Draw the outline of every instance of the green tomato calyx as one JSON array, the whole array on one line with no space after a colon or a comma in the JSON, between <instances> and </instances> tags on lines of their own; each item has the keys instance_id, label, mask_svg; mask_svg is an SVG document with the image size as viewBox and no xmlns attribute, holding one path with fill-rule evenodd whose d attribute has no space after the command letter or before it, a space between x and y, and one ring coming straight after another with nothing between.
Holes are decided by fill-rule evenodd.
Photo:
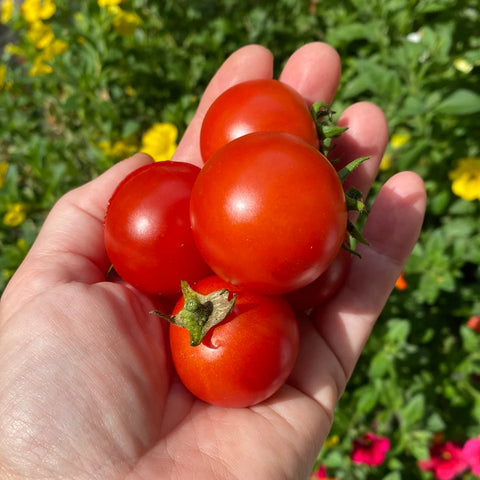
<instances>
[{"instance_id":1,"label":"green tomato calyx","mask_svg":"<svg viewBox=\"0 0 480 480\"><path fill-rule=\"evenodd\" d=\"M335 113L331 108L331 106L324 102L318 101L313 104L311 108L311 114L316 126L317 132L321 147L320 148L321 153L327 156L332 147L332 140L335 138L340 136L343 132L347 130L347 127L343 127L336 125L334 118Z\"/></svg>"},{"instance_id":2,"label":"green tomato calyx","mask_svg":"<svg viewBox=\"0 0 480 480\"><path fill-rule=\"evenodd\" d=\"M320 101L314 103L311 108L311 114L315 122L320 143L320 151L334 166L338 160L330 160L329 155L334 148L333 139L340 137L348 128L337 125L334 119L334 112L329 104ZM347 211L354 211L362 215L367 216L368 212L366 205L362 197L362 193L357 189L353 187L345 192ZM348 175L370 157L366 156L355 159L347 164L337 172L339 178L342 184ZM368 245L368 243L362 235L358 226L348 219L347 230L348 236L358 242ZM360 255L345 242L344 246L351 254Z\"/></svg>"},{"instance_id":3,"label":"green tomato calyx","mask_svg":"<svg viewBox=\"0 0 480 480\"><path fill-rule=\"evenodd\" d=\"M203 295L193 290L187 282L182 280L181 283L181 288L184 299L184 306L180 312L175 315L167 315L155 310L151 312L165 319L171 323L179 327L185 328L190 332L190 346L198 346L211 328L225 319L231 312L235 304L236 298L235 294L229 300L230 292L226 289L222 289Z\"/></svg>"}]
</instances>

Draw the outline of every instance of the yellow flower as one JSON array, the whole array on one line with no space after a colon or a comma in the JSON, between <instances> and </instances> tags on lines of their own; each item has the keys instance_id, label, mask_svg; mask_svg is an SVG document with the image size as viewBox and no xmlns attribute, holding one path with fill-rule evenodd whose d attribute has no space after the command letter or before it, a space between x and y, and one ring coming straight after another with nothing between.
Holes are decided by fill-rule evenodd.
<instances>
[{"instance_id":1,"label":"yellow flower","mask_svg":"<svg viewBox=\"0 0 480 480\"><path fill-rule=\"evenodd\" d=\"M48 45L47 45L43 51L37 55L29 72L29 76L39 76L52 73L53 69L49 62L57 55L64 53L68 48L68 44L62 40L55 39Z\"/></svg>"},{"instance_id":2,"label":"yellow flower","mask_svg":"<svg viewBox=\"0 0 480 480\"><path fill-rule=\"evenodd\" d=\"M0 17L0 23L6 24L7 23L11 20L13 12L14 4L14 0L3 0L1 4Z\"/></svg>"},{"instance_id":3,"label":"yellow flower","mask_svg":"<svg viewBox=\"0 0 480 480\"><path fill-rule=\"evenodd\" d=\"M392 135L390 142L390 144L393 149L397 149L401 147L410 141L411 136L407 133L396 133Z\"/></svg>"},{"instance_id":4,"label":"yellow flower","mask_svg":"<svg viewBox=\"0 0 480 480\"><path fill-rule=\"evenodd\" d=\"M117 158L125 158L130 156L137 151L137 147L133 140L134 139L126 139L124 140L118 140L112 145L110 141L101 141L98 145L104 154L104 155Z\"/></svg>"},{"instance_id":5,"label":"yellow flower","mask_svg":"<svg viewBox=\"0 0 480 480\"><path fill-rule=\"evenodd\" d=\"M2 188L4 184L6 176L8 169L8 163L4 161L0 161L0 188Z\"/></svg>"},{"instance_id":6,"label":"yellow flower","mask_svg":"<svg viewBox=\"0 0 480 480\"><path fill-rule=\"evenodd\" d=\"M382 157L381 162L379 168L381 171L385 171L391 168L394 156L391 152L400 148L410 141L411 137L409 133L401 133L396 133L391 136L389 145L387 150Z\"/></svg>"},{"instance_id":7,"label":"yellow flower","mask_svg":"<svg viewBox=\"0 0 480 480\"><path fill-rule=\"evenodd\" d=\"M55 37L51 26L46 24L40 20L36 20L30 24L29 28L27 32L27 39L38 49L43 49L47 47L51 43L52 43Z\"/></svg>"},{"instance_id":8,"label":"yellow flower","mask_svg":"<svg viewBox=\"0 0 480 480\"><path fill-rule=\"evenodd\" d=\"M65 52L68 48L68 44L62 40L56 39L51 26L39 20L30 24L27 34L27 39L34 44L36 48L43 51L44 59L51 60L54 56Z\"/></svg>"},{"instance_id":9,"label":"yellow flower","mask_svg":"<svg viewBox=\"0 0 480 480\"><path fill-rule=\"evenodd\" d=\"M106 154L107 156L111 154L111 145L110 141L106 140L105 140L98 143L99 148L101 149L105 156Z\"/></svg>"},{"instance_id":10,"label":"yellow flower","mask_svg":"<svg viewBox=\"0 0 480 480\"><path fill-rule=\"evenodd\" d=\"M115 142L112 148L112 155L118 158L124 158L128 157L134 153L137 149L136 145L135 145L128 141L124 141L120 140Z\"/></svg>"},{"instance_id":11,"label":"yellow flower","mask_svg":"<svg viewBox=\"0 0 480 480\"><path fill-rule=\"evenodd\" d=\"M27 209L27 205L23 203L15 203L8 205L7 210L3 218L3 222L5 226L11 227L15 227L19 225L25 221L26 217Z\"/></svg>"},{"instance_id":12,"label":"yellow flower","mask_svg":"<svg viewBox=\"0 0 480 480\"><path fill-rule=\"evenodd\" d=\"M31 68L30 67L29 75L32 76L39 76L49 74L53 72L53 68L49 64L45 63L45 59L42 55L38 55L35 59Z\"/></svg>"},{"instance_id":13,"label":"yellow flower","mask_svg":"<svg viewBox=\"0 0 480 480\"><path fill-rule=\"evenodd\" d=\"M26 253L28 249L28 245L25 239L21 238L16 241L16 243L17 247L21 250Z\"/></svg>"},{"instance_id":14,"label":"yellow flower","mask_svg":"<svg viewBox=\"0 0 480 480\"><path fill-rule=\"evenodd\" d=\"M337 445L339 444L340 439L338 435L332 435L331 437L327 438L325 442L324 441L324 446L327 448L332 448Z\"/></svg>"},{"instance_id":15,"label":"yellow flower","mask_svg":"<svg viewBox=\"0 0 480 480\"><path fill-rule=\"evenodd\" d=\"M119 9L114 18L113 23L114 28L117 33L125 36L129 35L133 35L138 26L142 25L142 20L136 13L132 12L127 12L123 10Z\"/></svg>"},{"instance_id":16,"label":"yellow flower","mask_svg":"<svg viewBox=\"0 0 480 480\"><path fill-rule=\"evenodd\" d=\"M123 2L121 1L123 0L97 0L98 5L101 7L117 6L118 5Z\"/></svg>"},{"instance_id":17,"label":"yellow flower","mask_svg":"<svg viewBox=\"0 0 480 480\"><path fill-rule=\"evenodd\" d=\"M453 62L454 67L459 71L463 73L469 73L473 70L474 66L470 62L465 59L461 58L456 58Z\"/></svg>"},{"instance_id":18,"label":"yellow flower","mask_svg":"<svg viewBox=\"0 0 480 480\"><path fill-rule=\"evenodd\" d=\"M5 83L6 73L7 73L7 69L5 65L0 65L0 89L2 89ZM0 173L1 175L1 171L0 169ZM0 164L1 166L1 162Z\"/></svg>"},{"instance_id":19,"label":"yellow flower","mask_svg":"<svg viewBox=\"0 0 480 480\"><path fill-rule=\"evenodd\" d=\"M68 43L62 40L58 39L54 39L54 41L47 46L42 53L44 59L48 61L52 60L55 56L60 55L65 52L68 48Z\"/></svg>"},{"instance_id":20,"label":"yellow flower","mask_svg":"<svg viewBox=\"0 0 480 480\"><path fill-rule=\"evenodd\" d=\"M150 129L145 132L142 138L142 142L141 151L150 155L156 161L162 161L171 159L177 147L176 142L178 131L175 125L168 123L155 123Z\"/></svg>"},{"instance_id":21,"label":"yellow flower","mask_svg":"<svg viewBox=\"0 0 480 480\"><path fill-rule=\"evenodd\" d=\"M56 10L55 4L53 0L25 0L21 7L21 13L23 17L28 23L32 23L39 20L45 20L51 18L54 14Z\"/></svg>"},{"instance_id":22,"label":"yellow flower","mask_svg":"<svg viewBox=\"0 0 480 480\"><path fill-rule=\"evenodd\" d=\"M392 165L392 156L390 153L386 152L385 153L382 158L381 161L379 168L381 171L385 171L390 169Z\"/></svg>"},{"instance_id":23,"label":"yellow flower","mask_svg":"<svg viewBox=\"0 0 480 480\"><path fill-rule=\"evenodd\" d=\"M478 199L480 200L480 158L472 157L459 159L457 168L450 172L449 176L452 181L452 190L454 194L468 201L472 201Z\"/></svg>"}]
</instances>

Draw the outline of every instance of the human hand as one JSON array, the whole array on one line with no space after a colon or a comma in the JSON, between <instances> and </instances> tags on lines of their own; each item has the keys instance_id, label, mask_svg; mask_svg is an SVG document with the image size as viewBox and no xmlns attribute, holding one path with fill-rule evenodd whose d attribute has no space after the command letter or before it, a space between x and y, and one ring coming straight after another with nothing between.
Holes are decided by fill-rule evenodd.
<instances>
[{"instance_id":1,"label":"human hand","mask_svg":"<svg viewBox=\"0 0 480 480\"><path fill-rule=\"evenodd\" d=\"M330 427L335 407L369 335L418 236L426 204L423 183L414 173L404 172L390 179L378 195L363 233L371 246L360 246L361 259L355 258L343 289L311 318L299 318L301 347L297 363L287 383L270 400L246 409L225 409L201 403L185 390L173 372L168 350L168 325L148 312L162 307L159 299L145 295L119 281L105 281L109 263L103 244L102 223L107 202L119 181L132 170L152 160L145 155L139 154L118 164L98 178L62 197L52 210L29 254L6 288L0 304L0 478L5 479L188 479L306 479ZM339 123L348 127L336 146L345 161L365 155L371 156L347 180L366 193L375 177L388 137L384 113L369 103L354 104L342 114ZM248 79L272 77L273 58L265 48L251 45L240 49L227 59L207 88L197 112L175 153L175 159L200 164L199 133L202 118L213 99L229 86ZM325 44L313 43L296 50L284 67L280 79L296 88L308 101L332 101L339 80L340 64L337 53Z\"/></svg>"}]
</instances>

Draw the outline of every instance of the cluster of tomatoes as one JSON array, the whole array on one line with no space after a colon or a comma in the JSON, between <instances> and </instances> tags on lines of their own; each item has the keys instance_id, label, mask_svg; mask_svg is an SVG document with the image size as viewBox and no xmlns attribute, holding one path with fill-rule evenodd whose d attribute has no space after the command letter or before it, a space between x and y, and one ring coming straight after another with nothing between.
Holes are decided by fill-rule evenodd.
<instances>
[{"instance_id":1,"label":"cluster of tomatoes","mask_svg":"<svg viewBox=\"0 0 480 480\"><path fill-rule=\"evenodd\" d=\"M133 172L120 183L110 200L105 218L104 235L106 249L114 269L124 280L143 292L170 297L175 294L179 298L171 315L161 314L170 321L170 340L173 363L182 382L198 398L215 405L234 407L250 406L268 398L280 388L292 371L299 348L299 334L295 311L315 307L333 294L343 282L350 260L350 253L342 248L347 232L347 201L338 172L322 152L317 124L303 98L292 88L276 80L253 80L236 85L219 96L207 112L202 125L200 140L203 168L177 161L151 163Z\"/></svg>"}]
</instances>

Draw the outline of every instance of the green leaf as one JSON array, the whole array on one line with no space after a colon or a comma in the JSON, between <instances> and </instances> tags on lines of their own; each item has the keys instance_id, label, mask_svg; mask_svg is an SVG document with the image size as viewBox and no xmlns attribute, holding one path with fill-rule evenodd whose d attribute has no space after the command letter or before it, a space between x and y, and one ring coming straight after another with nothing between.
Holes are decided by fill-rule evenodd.
<instances>
[{"instance_id":1,"label":"green leaf","mask_svg":"<svg viewBox=\"0 0 480 480\"><path fill-rule=\"evenodd\" d=\"M384 477L383 476L383 480L401 480L402 478L400 472L396 471L392 472L391 472Z\"/></svg>"},{"instance_id":2,"label":"green leaf","mask_svg":"<svg viewBox=\"0 0 480 480\"><path fill-rule=\"evenodd\" d=\"M378 399L378 391L373 385L369 384L358 388L356 392L356 396L358 396L358 400L356 406L358 412L366 414L373 410L373 408L377 405Z\"/></svg>"},{"instance_id":3,"label":"green leaf","mask_svg":"<svg viewBox=\"0 0 480 480\"><path fill-rule=\"evenodd\" d=\"M140 126L141 125L137 122L131 120L126 122L123 126L122 131L122 138L127 138L135 133L139 130Z\"/></svg>"},{"instance_id":4,"label":"green leaf","mask_svg":"<svg viewBox=\"0 0 480 480\"><path fill-rule=\"evenodd\" d=\"M460 329L460 334L462 338L462 343L464 348L466 352L470 353L474 353L480 351L480 335L476 332L470 329L464 325Z\"/></svg>"},{"instance_id":5,"label":"green leaf","mask_svg":"<svg viewBox=\"0 0 480 480\"><path fill-rule=\"evenodd\" d=\"M323 462L328 468L335 469L343 467L345 464L345 459L343 455L342 451L336 449L328 452L328 454L324 457Z\"/></svg>"},{"instance_id":6,"label":"green leaf","mask_svg":"<svg viewBox=\"0 0 480 480\"><path fill-rule=\"evenodd\" d=\"M459 115L467 115L480 112L480 95L468 89L459 89L454 92L444 100L435 108L435 112L440 114Z\"/></svg>"},{"instance_id":7,"label":"green leaf","mask_svg":"<svg viewBox=\"0 0 480 480\"><path fill-rule=\"evenodd\" d=\"M330 29L327 33L327 41L331 44L337 47L359 40L368 39L372 42L377 40L371 36L378 37L382 27L381 21L374 21L369 23L351 23L343 25L336 25L335 29Z\"/></svg>"},{"instance_id":8,"label":"green leaf","mask_svg":"<svg viewBox=\"0 0 480 480\"><path fill-rule=\"evenodd\" d=\"M408 429L410 428L423 418L425 411L425 398L423 394L414 395L406 405L401 411L401 417L405 428Z\"/></svg>"},{"instance_id":9,"label":"green leaf","mask_svg":"<svg viewBox=\"0 0 480 480\"><path fill-rule=\"evenodd\" d=\"M439 414L435 412L428 418L427 423L427 429L432 432L440 432L444 430L446 426L445 422Z\"/></svg>"},{"instance_id":10,"label":"green leaf","mask_svg":"<svg viewBox=\"0 0 480 480\"><path fill-rule=\"evenodd\" d=\"M371 361L369 370L369 374L371 378L380 378L386 375L387 371L388 373L389 366L392 360L390 358L383 350L375 354Z\"/></svg>"},{"instance_id":11,"label":"green leaf","mask_svg":"<svg viewBox=\"0 0 480 480\"><path fill-rule=\"evenodd\" d=\"M431 433L427 431L418 430L420 431L412 431L409 436L407 447L408 451L410 451L417 460L424 460L428 459L429 455L429 446L431 438Z\"/></svg>"},{"instance_id":12,"label":"green leaf","mask_svg":"<svg viewBox=\"0 0 480 480\"><path fill-rule=\"evenodd\" d=\"M393 319L388 322L388 332L386 336L387 340L391 343L396 344L401 344L405 342L410 332L410 324L407 320L397 319Z\"/></svg>"},{"instance_id":13,"label":"green leaf","mask_svg":"<svg viewBox=\"0 0 480 480\"><path fill-rule=\"evenodd\" d=\"M439 12L447 9L449 10L455 6L455 0L425 0L422 2L418 2L418 6L416 8L419 13L426 13Z\"/></svg>"},{"instance_id":14,"label":"green leaf","mask_svg":"<svg viewBox=\"0 0 480 480\"><path fill-rule=\"evenodd\" d=\"M366 156L357 158L349 163L338 172L338 175L341 181L343 182L348 175L352 172L361 164L370 158L371 157Z\"/></svg>"},{"instance_id":15,"label":"green leaf","mask_svg":"<svg viewBox=\"0 0 480 480\"><path fill-rule=\"evenodd\" d=\"M345 98L350 99L369 92L373 93L377 96L387 98L395 97L401 90L401 84L396 71L395 71L388 66L381 63L374 57L369 59L364 59L352 60L353 65L357 71L356 75L346 84L342 93Z\"/></svg>"}]
</instances>

